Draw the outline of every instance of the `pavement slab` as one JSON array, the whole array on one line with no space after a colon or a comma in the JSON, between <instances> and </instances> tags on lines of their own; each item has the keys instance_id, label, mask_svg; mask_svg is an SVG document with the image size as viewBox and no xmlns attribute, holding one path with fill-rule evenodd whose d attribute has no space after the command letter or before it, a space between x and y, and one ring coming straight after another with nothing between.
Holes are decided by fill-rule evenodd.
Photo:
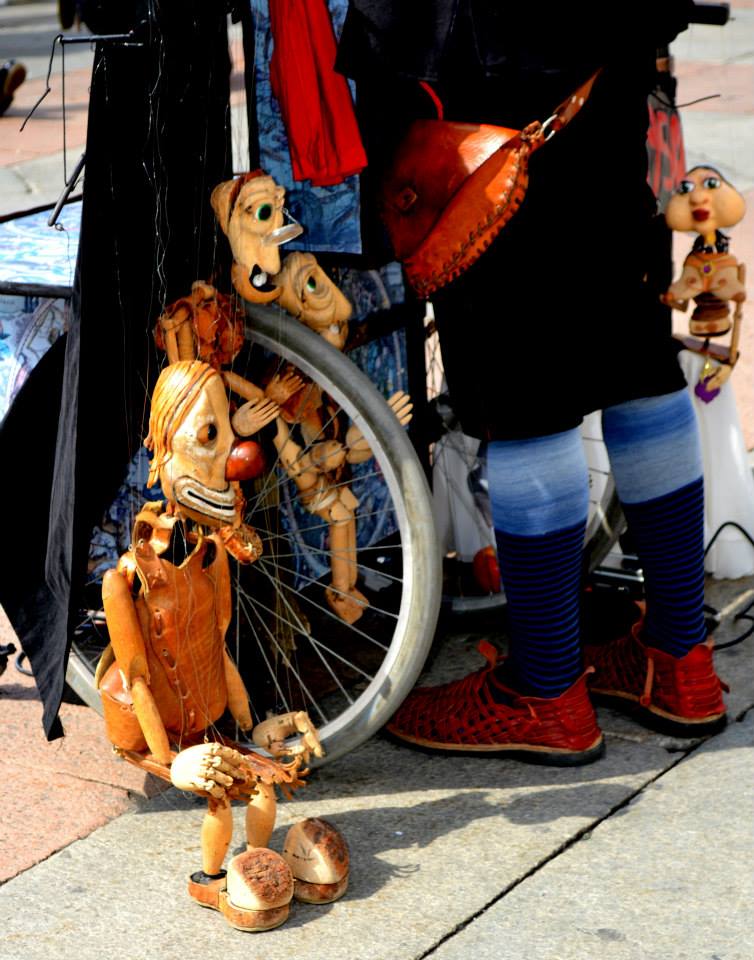
<instances>
[{"instance_id":1,"label":"pavement slab","mask_svg":"<svg viewBox=\"0 0 754 960\"><path fill-rule=\"evenodd\" d=\"M52 942L57 956L75 955L81 960L100 959L103 942L128 942L135 927L160 931L160 955L165 960L183 958L187 943L213 941L213 949L228 958L262 955L268 960L300 955L331 960L391 960L398 957L419 958L516 883L630 799L678 759L660 746L616 740L602 763L576 771L534 767L496 759L425 756L377 739L320 771L298 799L282 806L272 846L280 850L287 824L306 815L323 816L341 828L351 846L353 870L347 899L325 908L297 905L288 924L258 941L227 927L222 919L188 901L184 888L187 874L198 867L202 803L171 790L110 823L0 887L0 912L7 917L0 931L0 954L8 960L47 959ZM152 957L156 945L142 937L129 942L128 960ZM236 824L236 842L242 835L239 809Z\"/></svg>"},{"instance_id":2,"label":"pavement slab","mask_svg":"<svg viewBox=\"0 0 754 960\"><path fill-rule=\"evenodd\" d=\"M307 954L313 960L414 960L456 949L484 957L483 950L507 957L582 958L708 960L725 940L714 941L709 953L640 952L668 910L656 903L640 938L634 931L635 915L614 917L602 903L616 897L628 902L630 883L644 882L649 865L665 856L659 840L644 826L623 843L621 877L610 881L610 868L579 866L584 903L595 905L592 918L579 918L578 950L568 954L571 932L566 918L559 929L546 908L507 909L510 898L521 896L573 851L596 849L585 839L624 819L660 794L657 784L667 784L667 817L674 818L673 795L691 806L695 795L711 813L698 820L693 813L678 821L676 840L693 850L700 846L700 825L717 823L717 809L728 825L715 840L719 860L735 864L747 841L730 809L746 810L747 753L735 738L751 724L733 722L727 731L703 746L647 731L620 714L599 710L608 748L606 758L591 766L570 770L532 766L489 756L444 756L412 751L379 737L315 773L293 802L281 804L272 846L280 851L287 826L303 816L324 816L343 830L351 848L353 868L349 894L337 904L319 908L296 904L287 926L252 939L228 927L222 918L191 903L185 892L185 877L199 865L203 801L171 789L149 800L135 796L125 813L93 832L0 886L0 914L7 917L0 931L0 955L6 960L34 960L39 957L76 955L81 960L101 957L103 943L128 942L128 960L152 957L154 942L131 938L133 929L160 929L160 955L165 960L184 958L188 944L212 941L214 950L231 959L262 956L269 960ZM731 718L744 717L754 702L754 682L750 667L754 639L750 638L717 654L718 668L734 687L729 700ZM736 581L708 581L708 600L724 614L717 638L723 644L740 636L749 624L734 618L754 597L754 577ZM446 633L425 676L431 683L463 674L480 662L473 649L481 634ZM686 894L694 909L709 910L705 874L687 872ZM80 798L59 777L55 796L61 807ZM497 936L499 910L518 938ZM702 755L725 760L718 773L695 759ZM237 809L233 850L243 839L242 808ZM650 903L657 894L654 881L641 896ZM575 896L570 873L560 895ZM719 960L743 960L742 954L718 952ZM545 893L536 887L530 897L544 903ZM731 783L735 765L740 761L739 783ZM555 931L544 949L540 941L551 928ZM638 901L625 911L645 914Z\"/></svg>"},{"instance_id":3,"label":"pavement slab","mask_svg":"<svg viewBox=\"0 0 754 960\"><path fill-rule=\"evenodd\" d=\"M754 834L750 815L754 798L754 716L750 714L654 781L635 799L536 872L433 952L433 960L485 960L505 956L506 960L540 957L556 960L650 960L666 956L681 960L751 960L754 951L750 906L754 897Z\"/></svg>"},{"instance_id":4,"label":"pavement slab","mask_svg":"<svg viewBox=\"0 0 754 960\"><path fill-rule=\"evenodd\" d=\"M77 839L86 836L115 817L136 807L140 799L147 798L164 789L162 782L117 758L105 736L102 718L86 706L67 702L62 705L60 715L66 734L64 738L48 743L42 729L42 709L33 679L17 671L14 655L0 678L0 724L4 748L0 756L0 780L3 784L3 806L0 821L0 884L26 870ZM0 608L0 644L18 643Z\"/></svg>"}]
</instances>

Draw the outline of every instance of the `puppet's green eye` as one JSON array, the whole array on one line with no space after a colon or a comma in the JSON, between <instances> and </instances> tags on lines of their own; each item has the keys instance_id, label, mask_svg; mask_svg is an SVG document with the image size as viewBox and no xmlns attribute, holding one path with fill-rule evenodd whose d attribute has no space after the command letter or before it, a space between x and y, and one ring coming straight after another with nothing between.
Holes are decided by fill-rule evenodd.
<instances>
[{"instance_id":1,"label":"puppet's green eye","mask_svg":"<svg viewBox=\"0 0 754 960\"><path fill-rule=\"evenodd\" d=\"M259 206L256 211L256 218L260 221L266 221L270 219L273 212L272 204L266 203Z\"/></svg>"},{"instance_id":2,"label":"puppet's green eye","mask_svg":"<svg viewBox=\"0 0 754 960\"><path fill-rule=\"evenodd\" d=\"M307 290L311 292L315 292L317 285L315 278L313 276L308 278L305 285Z\"/></svg>"}]
</instances>

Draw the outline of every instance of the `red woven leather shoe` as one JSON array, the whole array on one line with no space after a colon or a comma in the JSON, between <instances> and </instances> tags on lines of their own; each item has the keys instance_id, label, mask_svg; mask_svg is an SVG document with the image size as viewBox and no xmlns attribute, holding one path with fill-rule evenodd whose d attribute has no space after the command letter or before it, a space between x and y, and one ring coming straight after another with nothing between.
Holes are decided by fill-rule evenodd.
<instances>
[{"instance_id":1,"label":"red woven leather shoe","mask_svg":"<svg viewBox=\"0 0 754 960\"><path fill-rule=\"evenodd\" d=\"M588 693L584 675L556 699L523 696L500 682L492 671L503 659L489 642L483 640L477 648L487 661L485 667L458 681L432 688L418 688L409 695L387 726L387 730L392 736L410 744L434 750L465 752L493 752L544 764L564 766L585 764L595 760L604 753L604 743ZM495 688L498 698L506 698L504 703L496 702L490 688Z\"/></svg>"},{"instance_id":2,"label":"red woven leather shoe","mask_svg":"<svg viewBox=\"0 0 754 960\"><path fill-rule=\"evenodd\" d=\"M644 620L642 616L625 636L604 645L584 646L584 662L594 669L588 682L591 695L595 700L629 712L646 725L679 736L703 736L716 732L724 727L726 720L722 691L729 688L720 681L714 669L712 658L713 643L711 638L705 643L696 645L683 657L677 658L659 649L648 646L640 638Z\"/></svg>"}]
</instances>

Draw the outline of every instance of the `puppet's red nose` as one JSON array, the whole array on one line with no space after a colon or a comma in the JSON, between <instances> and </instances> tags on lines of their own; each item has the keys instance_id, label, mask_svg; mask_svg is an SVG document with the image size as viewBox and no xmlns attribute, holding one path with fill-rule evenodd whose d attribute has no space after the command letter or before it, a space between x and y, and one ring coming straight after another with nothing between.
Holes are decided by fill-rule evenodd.
<instances>
[{"instance_id":1,"label":"puppet's red nose","mask_svg":"<svg viewBox=\"0 0 754 960\"><path fill-rule=\"evenodd\" d=\"M231 450L226 466L225 478L232 481L249 480L257 477L264 471L266 466L264 454L259 444L250 440L235 443Z\"/></svg>"}]
</instances>

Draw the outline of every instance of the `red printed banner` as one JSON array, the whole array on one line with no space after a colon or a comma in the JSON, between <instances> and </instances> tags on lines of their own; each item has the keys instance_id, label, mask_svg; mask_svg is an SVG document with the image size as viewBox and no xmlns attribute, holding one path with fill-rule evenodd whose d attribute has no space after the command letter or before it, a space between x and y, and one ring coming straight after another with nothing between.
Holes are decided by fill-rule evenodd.
<instances>
[{"instance_id":1,"label":"red printed banner","mask_svg":"<svg viewBox=\"0 0 754 960\"><path fill-rule=\"evenodd\" d=\"M648 181L657 199L660 211L664 210L666 203L685 173L686 163L680 115L675 107L669 105L664 95L651 94L648 101L649 117L649 127L647 139L647 145L649 164Z\"/></svg>"}]
</instances>

